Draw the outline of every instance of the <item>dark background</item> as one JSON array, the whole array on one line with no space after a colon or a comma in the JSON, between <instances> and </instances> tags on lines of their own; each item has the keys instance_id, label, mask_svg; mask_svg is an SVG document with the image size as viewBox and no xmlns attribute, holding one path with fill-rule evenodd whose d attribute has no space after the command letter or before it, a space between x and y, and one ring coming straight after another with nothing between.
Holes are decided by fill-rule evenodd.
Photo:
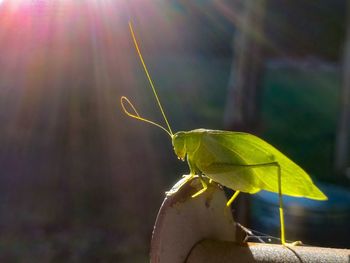
<instances>
[{"instance_id":1,"label":"dark background","mask_svg":"<svg viewBox=\"0 0 350 263\"><path fill-rule=\"evenodd\" d=\"M223 118L232 58L232 39L237 29L235 22L239 16L240 1L149 1L143 0L125 1L99 0L81 1L56 0L16 1L2 0L0 6L0 236L0 262L147 262L152 227L165 192L187 169L186 164L179 162L173 152L169 138L164 132L129 118L122 113L119 103L120 95L129 96L141 114L161 123L161 117L133 46L128 29L128 20L132 19L141 48L174 131L198 128L224 129ZM345 31L345 1L284 1L268 1L266 36L270 45L263 84L261 136L279 148L308 171L314 179L337 183L332 174L334 143L341 81L340 64Z\"/></svg>"}]
</instances>

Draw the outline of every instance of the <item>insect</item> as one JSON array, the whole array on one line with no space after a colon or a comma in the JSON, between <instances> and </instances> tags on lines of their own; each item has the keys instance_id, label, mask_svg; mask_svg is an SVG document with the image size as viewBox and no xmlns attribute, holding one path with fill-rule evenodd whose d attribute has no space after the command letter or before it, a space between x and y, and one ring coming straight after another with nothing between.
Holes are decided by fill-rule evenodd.
<instances>
[{"instance_id":1,"label":"insect","mask_svg":"<svg viewBox=\"0 0 350 263\"><path fill-rule=\"evenodd\" d=\"M198 129L173 133L166 116L138 45L131 23L129 23L130 32L137 52L155 98L166 124L167 128L157 123L147 119L141 116L127 97L121 97L121 105L125 113L131 117L149 123L158 127L165 131L171 138L174 150L179 159L183 160L187 160L190 172L186 182L197 175L199 178L203 187L191 197L195 197L206 191L207 184L203 177L207 177L211 180L236 191L227 203L229 207L239 194L241 192L252 194L256 193L262 190L278 193L279 201L280 227L281 243L286 245L282 194L297 197L303 197L318 200L327 200L326 196L313 182L307 173L299 166L271 145L258 137L248 133L216 130ZM129 112L126 108L125 104L126 102L134 113Z\"/></svg>"}]
</instances>

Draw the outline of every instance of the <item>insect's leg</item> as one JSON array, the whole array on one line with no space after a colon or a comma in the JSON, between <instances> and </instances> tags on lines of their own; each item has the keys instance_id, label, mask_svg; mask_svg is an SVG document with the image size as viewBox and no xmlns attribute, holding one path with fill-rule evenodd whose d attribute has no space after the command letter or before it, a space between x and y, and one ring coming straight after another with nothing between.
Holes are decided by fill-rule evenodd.
<instances>
[{"instance_id":1,"label":"insect's leg","mask_svg":"<svg viewBox=\"0 0 350 263\"><path fill-rule=\"evenodd\" d=\"M286 245L285 234L284 214L283 205L282 189L281 174L281 168L278 162L272 162L270 163L260 164L252 165L248 165L252 168L256 167L273 166L277 167L278 175L278 187L279 203L280 223L281 241L282 245Z\"/></svg>"},{"instance_id":2,"label":"insect's leg","mask_svg":"<svg viewBox=\"0 0 350 263\"><path fill-rule=\"evenodd\" d=\"M284 215L283 204L282 191L281 172L281 168L278 162L273 162L269 163L256 164L242 165L235 165L238 166L254 168L265 167L269 166L273 166L277 167L278 175L278 186L279 204L280 220L281 242L284 246L286 244L285 237L285 232ZM229 202L237 196L234 195L229 201Z\"/></svg>"},{"instance_id":3,"label":"insect's leg","mask_svg":"<svg viewBox=\"0 0 350 263\"><path fill-rule=\"evenodd\" d=\"M199 172L189 155L187 155L187 160L190 170L190 174L193 176L198 172L199 179L203 187L203 188L194 194L193 193L192 198L194 198L198 196L206 191L208 187L202 176Z\"/></svg>"},{"instance_id":4,"label":"insect's leg","mask_svg":"<svg viewBox=\"0 0 350 263\"><path fill-rule=\"evenodd\" d=\"M235 191L235 193L233 195L229 200L226 205L228 207L231 205L238 195L239 195L240 191Z\"/></svg>"},{"instance_id":5,"label":"insect's leg","mask_svg":"<svg viewBox=\"0 0 350 263\"><path fill-rule=\"evenodd\" d=\"M281 174L281 168L279 164L277 162L278 174L278 186L279 204L280 219L281 235L281 242L284 246L286 244L285 237L285 230L284 217L283 204L282 191Z\"/></svg>"},{"instance_id":6,"label":"insect's leg","mask_svg":"<svg viewBox=\"0 0 350 263\"><path fill-rule=\"evenodd\" d=\"M208 187L206 183L201 175L197 175L199 176L199 179L203 187L203 188L194 194L193 193L192 198L194 198L198 196L206 191Z\"/></svg>"}]
</instances>

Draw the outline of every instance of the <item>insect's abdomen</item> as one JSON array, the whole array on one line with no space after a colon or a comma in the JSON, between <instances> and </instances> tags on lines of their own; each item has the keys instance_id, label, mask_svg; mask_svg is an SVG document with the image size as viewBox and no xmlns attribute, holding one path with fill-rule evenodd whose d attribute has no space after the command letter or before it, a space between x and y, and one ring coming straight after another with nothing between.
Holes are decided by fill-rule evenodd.
<instances>
[{"instance_id":1,"label":"insect's abdomen","mask_svg":"<svg viewBox=\"0 0 350 263\"><path fill-rule=\"evenodd\" d=\"M255 193L261 190L264 185L254 171L246 167L238 166L232 166L232 164L245 164L245 161L238 156L233 154L227 148L222 146L221 144L211 140L210 136L204 135L201 140L201 143L193 157L196 165L202 173L214 181L224 186L234 190L239 190L248 193Z\"/></svg>"}]
</instances>

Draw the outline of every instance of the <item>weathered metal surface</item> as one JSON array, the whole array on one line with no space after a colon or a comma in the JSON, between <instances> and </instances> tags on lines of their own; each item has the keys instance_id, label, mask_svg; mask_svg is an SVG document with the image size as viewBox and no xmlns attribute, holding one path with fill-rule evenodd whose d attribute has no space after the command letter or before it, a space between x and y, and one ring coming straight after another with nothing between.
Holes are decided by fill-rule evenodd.
<instances>
[{"instance_id":1,"label":"weathered metal surface","mask_svg":"<svg viewBox=\"0 0 350 263\"><path fill-rule=\"evenodd\" d=\"M188 255L195 244L204 239L208 238L218 240L235 241L235 226L230 209L226 207L227 200L223 191L219 186L213 183L208 185L208 190L202 194L195 198L190 197L202 187L198 179L196 178L183 185L184 179L180 180L171 190L172 194L167 196L162 205L158 214L153 233L151 244L151 252L150 257L152 263L181 263L185 262Z\"/></svg>"},{"instance_id":2,"label":"weathered metal surface","mask_svg":"<svg viewBox=\"0 0 350 263\"><path fill-rule=\"evenodd\" d=\"M216 262L225 263L231 263L235 262L246 263L254 262L289 263L321 263L325 262L340 263L350 263L350 250L346 249L340 249L300 246L287 246L267 244L253 243L239 244L232 242L228 242L213 240L203 240L194 247L188 257L186 263L212 263Z\"/></svg>"},{"instance_id":3,"label":"weathered metal surface","mask_svg":"<svg viewBox=\"0 0 350 263\"><path fill-rule=\"evenodd\" d=\"M317 263L315 262L350 263L350 250L346 249L339 249L303 246L287 246L257 243L238 243L236 237L238 230L232 216L230 209L226 207L227 200L223 191L216 183L208 184L209 188L206 192L195 198L190 197L202 187L198 179L196 178L185 184L186 177L177 183L170 191L170 194L165 199L158 214L152 237L150 258L152 263L178 263L182 262L193 263L211 263L218 262L222 263L241 262L270 262L275 263L284 262L289 263L306 262Z\"/></svg>"}]
</instances>

